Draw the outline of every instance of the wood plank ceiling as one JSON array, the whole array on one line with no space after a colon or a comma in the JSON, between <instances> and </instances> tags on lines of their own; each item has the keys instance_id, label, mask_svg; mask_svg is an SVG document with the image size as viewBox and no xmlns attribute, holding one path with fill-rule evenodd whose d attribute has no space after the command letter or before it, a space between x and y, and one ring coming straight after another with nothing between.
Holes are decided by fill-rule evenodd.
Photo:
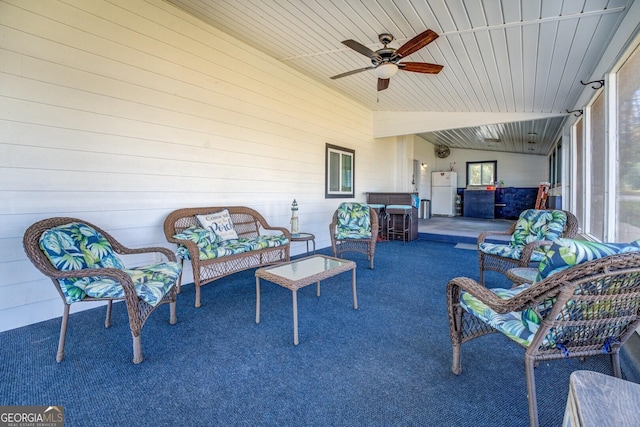
<instances>
[{"instance_id":1,"label":"wood plank ceiling","mask_svg":"<svg viewBox=\"0 0 640 427\"><path fill-rule=\"evenodd\" d=\"M458 148L475 149L546 155L558 138L568 110L573 110L586 82L604 78L593 74L596 66L633 0L167 0L172 4L345 95L373 111L429 112L542 113L556 116L543 119L469 127L421 133L421 137L435 144ZM352 39L374 51L382 47L377 35L390 32L396 39L388 47L397 48L426 29L432 29L441 37L407 57L406 61L442 64L444 69L436 75L400 71L391 78L389 89L376 92L377 79L371 70L332 80L331 76L372 65L369 58L345 46L342 41Z\"/></svg>"}]
</instances>

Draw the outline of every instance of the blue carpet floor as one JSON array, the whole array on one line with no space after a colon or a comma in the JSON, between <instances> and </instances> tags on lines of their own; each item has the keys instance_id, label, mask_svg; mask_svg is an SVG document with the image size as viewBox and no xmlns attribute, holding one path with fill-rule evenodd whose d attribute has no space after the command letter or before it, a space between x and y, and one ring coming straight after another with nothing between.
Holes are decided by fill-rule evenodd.
<instances>
[{"instance_id":1,"label":"blue carpet floor","mask_svg":"<svg viewBox=\"0 0 640 427\"><path fill-rule=\"evenodd\" d=\"M144 363L133 366L130 334L124 304L115 305L112 328L105 330L103 307L71 315L64 362L55 362L60 319L0 333L0 405L63 405L67 426L525 426L529 425L523 357L525 351L500 334L483 337L462 346L463 373L457 377L450 372L451 354L444 289L448 279L457 276L478 277L476 251L454 248L455 244L420 240L404 245L400 242L378 243L374 270L369 270L366 258L358 253L346 256L357 262L358 311L353 309L349 272L323 281L321 298L316 298L314 285L298 291L300 345L292 344L291 291L262 280L261 324L255 324L255 282L253 270L233 275L202 288L202 308L194 309L194 286L184 286L178 302L178 324L168 325L168 305L153 313L142 331ZM559 426L562 422L571 370L588 369L611 374L609 359L602 356L584 362L563 360L539 364L536 373L541 426ZM499 274L487 274L492 286L510 286Z\"/></svg>"}]
</instances>

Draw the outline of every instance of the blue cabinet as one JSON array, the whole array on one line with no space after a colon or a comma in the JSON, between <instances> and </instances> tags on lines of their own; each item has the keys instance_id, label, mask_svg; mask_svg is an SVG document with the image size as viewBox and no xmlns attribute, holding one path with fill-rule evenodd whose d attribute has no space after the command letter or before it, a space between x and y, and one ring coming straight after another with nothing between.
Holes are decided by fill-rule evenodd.
<instances>
[{"instance_id":1,"label":"blue cabinet","mask_svg":"<svg viewBox=\"0 0 640 427\"><path fill-rule=\"evenodd\" d=\"M495 218L513 219L517 219L523 210L534 208L537 196L538 188L527 188L506 187L502 188L497 188L495 191Z\"/></svg>"},{"instance_id":2,"label":"blue cabinet","mask_svg":"<svg viewBox=\"0 0 640 427\"><path fill-rule=\"evenodd\" d=\"M495 191L491 190L464 190L463 201L463 213L465 217L467 217L491 219L495 217Z\"/></svg>"}]
</instances>

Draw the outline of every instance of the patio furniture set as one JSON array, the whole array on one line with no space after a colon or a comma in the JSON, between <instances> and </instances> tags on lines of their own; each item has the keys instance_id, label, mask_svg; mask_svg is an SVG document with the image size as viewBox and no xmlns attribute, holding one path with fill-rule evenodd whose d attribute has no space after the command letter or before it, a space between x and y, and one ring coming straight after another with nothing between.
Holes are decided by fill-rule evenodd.
<instances>
[{"instance_id":1,"label":"patio furniture set","mask_svg":"<svg viewBox=\"0 0 640 427\"><path fill-rule=\"evenodd\" d=\"M62 361L70 306L74 302L103 301L108 302L105 326L109 327L113 301L125 300L133 341L134 363L142 362L141 329L150 313L163 304L170 304L170 323L176 323L176 300L185 259L191 263L196 291L196 307L200 307L200 287L227 275L256 267L256 323L260 322L260 280L268 280L292 291L293 341L298 344L297 290L316 283L316 295L320 297L320 281L347 271L352 271L353 308L357 310L356 263L339 258L346 252L354 251L366 254L372 270L378 231L378 215L370 205L343 202L334 214L329 228L334 257L315 255L289 260L291 234L286 228L270 226L258 212L247 207L212 207L179 209L169 214L163 224L167 241L178 245L177 255L163 247L129 249L97 226L76 218L50 218L35 223L26 230L23 242L28 257L38 269L52 280L65 305L56 360ZM507 244L486 243L487 232L478 237L480 282L468 277L457 277L449 281L446 287L450 335L453 348L452 372L457 375L462 373L461 344L489 333L501 333L525 349L525 369L531 426L538 424L534 367L541 361L606 354L610 356L614 375L622 377L618 352L640 324L640 240L632 243L599 243L573 239L578 231L577 221L571 213L558 210L525 210L511 229L511 239ZM167 260L143 267L126 268L118 255L150 253L162 254ZM510 289L487 288L484 284L484 270L496 270L515 282Z\"/></svg>"},{"instance_id":2,"label":"patio furniture set","mask_svg":"<svg viewBox=\"0 0 640 427\"><path fill-rule=\"evenodd\" d=\"M377 218L369 206L356 203L344 203L337 209L330 227L334 256L314 255L290 261L290 241L313 242L315 253L315 236L308 233L292 237L287 228L270 226L261 214L250 208L241 206L185 208L172 211L164 221L164 232L168 242L177 244L176 253L164 247L127 248L102 229L84 220L67 217L56 217L39 221L28 228L23 238L23 246L28 257L41 272L52 280L64 304L57 358L58 363L63 360L66 334L71 304L79 302L107 301L105 328L110 326L113 301L125 301L133 340L133 362L137 364L143 361L141 338L142 328L149 315L162 304L170 304L170 324L176 324L176 299L179 292L185 260L192 266L195 290L195 307L201 307L201 287L228 275L256 267L256 324L260 317L260 279L269 280L292 291L294 344L298 344L297 303L297 289L316 282L319 297L320 281L347 271L352 271L353 306L357 309L355 262L337 258L348 252L360 252L366 255L372 269L377 237ZM127 268L119 255L147 254L158 253L167 260L142 267Z\"/></svg>"}]
</instances>

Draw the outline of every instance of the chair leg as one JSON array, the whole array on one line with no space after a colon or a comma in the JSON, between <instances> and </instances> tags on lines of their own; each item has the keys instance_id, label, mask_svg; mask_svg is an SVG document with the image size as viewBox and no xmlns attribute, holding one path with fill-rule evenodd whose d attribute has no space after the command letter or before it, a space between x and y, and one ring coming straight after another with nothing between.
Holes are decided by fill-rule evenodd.
<instances>
[{"instance_id":1,"label":"chair leg","mask_svg":"<svg viewBox=\"0 0 640 427\"><path fill-rule=\"evenodd\" d=\"M199 283L195 285L196 290L195 301L195 308L197 308L201 307L201 296Z\"/></svg>"},{"instance_id":2,"label":"chair leg","mask_svg":"<svg viewBox=\"0 0 640 427\"><path fill-rule=\"evenodd\" d=\"M106 314L105 323L105 328L109 328L111 323L112 305L112 300L108 301Z\"/></svg>"},{"instance_id":3,"label":"chair leg","mask_svg":"<svg viewBox=\"0 0 640 427\"><path fill-rule=\"evenodd\" d=\"M172 324L172 325L177 323L176 306L176 301L174 301L169 304L170 308L170 324Z\"/></svg>"},{"instance_id":4,"label":"chair leg","mask_svg":"<svg viewBox=\"0 0 640 427\"><path fill-rule=\"evenodd\" d=\"M619 353L619 349L615 350L611 355L612 366L614 375L618 378L622 378L621 368L620 364Z\"/></svg>"},{"instance_id":5,"label":"chair leg","mask_svg":"<svg viewBox=\"0 0 640 427\"><path fill-rule=\"evenodd\" d=\"M176 283L177 294L178 292L178 295L181 291L182 272L184 271L184 258L181 258L180 261L181 269L180 274Z\"/></svg>"},{"instance_id":6,"label":"chair leg","mask_svg":"<svg viewBox=\"0 0 640 427\"><path fill-rule=\"evenodd\" d=\"M134 364L138 364L142 362L143 360L142 352L141 339L141 335L135 336L132 333L133 341L133 349L134 355L133 362Z\"/></svg>"},{"instance_id":7,"label":"chair leg","mask_svg":"<svg viewBox=\"0 0 640 427\"><path fill-rule=\"evenodd\" d=\"M462 316L461 309L458 305L454 308L450 306L449 309L450 335L452 343L452 371L455 375L459 375L462 373L461 360L461 340Z\"/></svg>"},{"instance_id":8,"label":"chair leg","mask_svg":"<svg viewBox=\"0 0 640 427\"><path fill-rule=\"evenodd\" d=\"M528 400L529 406L530 423L531 427L538 427L538 418L537 405L536 392L534 370L534 360L527 355L525 355L525 365L527 385Z\"/></svg>"},{"instance_id":9,"label":"chair leg","mask_svg":"<svg viewBox=\"0 0 640 427\"><path fill-rule=\"evenodd\" d=\"M452 369L451 367L452 372L456 375L460 375L462 373L461 362L460 354L461 350L461 345L459 344L453 344L452 347L453 352L452 361Z\"/></svg>"},{"instance_id":10,"label":"chair leg","mask_svg":"<svg viewBox=\"0 0 640 427\"><path fill-rule=\"evenodd\" d=\"M58 349L56 357L56 360L59 364L64 358L64 351L69 315L70 308L70 304L65 303L64 308L61 325L59 341Z\"/></svg>"}]
</instances>

